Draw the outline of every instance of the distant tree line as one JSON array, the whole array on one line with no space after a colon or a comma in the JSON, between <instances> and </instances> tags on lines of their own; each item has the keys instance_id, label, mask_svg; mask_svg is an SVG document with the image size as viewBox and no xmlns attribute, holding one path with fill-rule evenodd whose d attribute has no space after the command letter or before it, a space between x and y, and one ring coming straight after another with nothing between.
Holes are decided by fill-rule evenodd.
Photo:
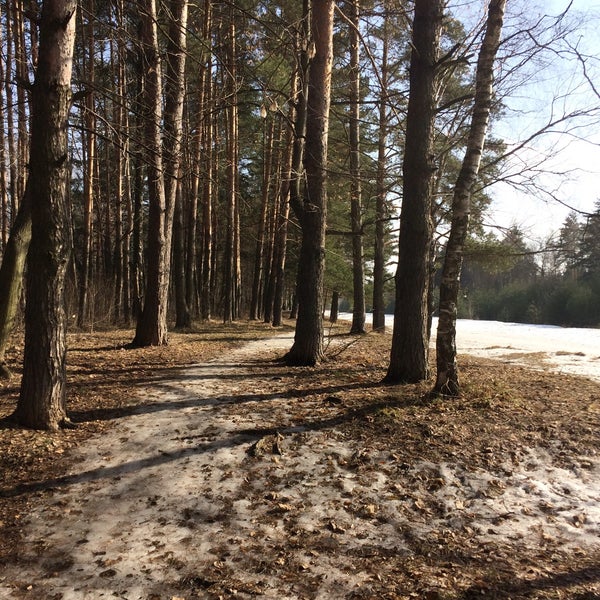
<instances>
[{"instance_id":1,"label":"distant tree line","mask_svg":"<svg viewBox=\"0 0 600 600\"><path fill-rule=\"evenodd\" d=\"M557 235L540 250L527 243L518 227L507 230L502 237L488 236L471 242L462 276L462 291L459 313L461 317L470 318L581 327L600 327L600 201L591 215L579 216L574 212L568 215Z\"/></svg>"}]
</instances>

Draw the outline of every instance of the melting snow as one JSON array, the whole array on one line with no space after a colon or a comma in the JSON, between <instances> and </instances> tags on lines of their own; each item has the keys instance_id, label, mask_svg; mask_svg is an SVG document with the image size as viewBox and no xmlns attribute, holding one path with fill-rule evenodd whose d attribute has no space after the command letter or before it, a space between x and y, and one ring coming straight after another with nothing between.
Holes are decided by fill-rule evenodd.
<instances>
[{"instance_id":1,"label":"melting snow","mask_svg":"<svg viewBox=\"0 0 600 600\"><path fill-rule=\"evenodd\" d=\"M554 538L567 548L598 549L600 536L600 463L597 457L581 457L573 471L556 466L540 448L526 448L502 466L503 476L482 470L472 472L455 463L407 465L402 478L391 456L353 446L336 429L304 430L292 423L299 399L279 397L268 372L254 381L257 394L238 391L238 380L257 376L244 369L244 362L277 344L283 349L290 346L289 336L255 342L221 360L188 369L184 378L167 381L146 394L148 405L81 449L72 474L57 482L49 506L35 507L29 516L23 560L11 575L47 598L60 593L63 600L118 597L132 599L163 594L184 577L200 576L204 569L219 569L260 585L261 597L282 599L297 597L277 575L277 565L294 562L307 577L320 578L320 598L342 597L373 576L353 568L353 555L367 555L372 549L403 554L409 552L409 540L451 527L469 531L480 543L506 541L537 548ZM289 429L282 429L284 453L250 457L247 451L276 422L290 423ZM319 538L320 552L308 553L302 540ZM0 595L11 591L0 579Z\"/></svg>"}]
</instances>

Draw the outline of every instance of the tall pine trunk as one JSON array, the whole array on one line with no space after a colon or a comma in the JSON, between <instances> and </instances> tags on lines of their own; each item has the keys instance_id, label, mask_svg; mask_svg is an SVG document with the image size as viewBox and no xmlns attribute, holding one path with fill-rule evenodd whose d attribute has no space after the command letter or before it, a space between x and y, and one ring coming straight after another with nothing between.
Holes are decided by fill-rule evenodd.
<instances>
[{"instance_id":1,"label":"tall pine trunk","mask_svg":"<svg viewBox=\"0 0 600 600\"><path fill-rule=\"evenodd\" d=\"M435 170L433 150L433 129L437 100L437 76L439 47L444 2L440 0L416 0L414 13L410 75L410 89L406 127L406 135L403 166L403 193L398 251L399 255L396 276L396 301L390 363L385 380L391 383L420 381L427 378L429 373L428 360L429 340L428 329L429 255L433 233L431 217L432 192Z\"/></svg>"},{"instance_id":2,"label":"tall pine trunk","mask_svg":"<svg viewBox=\"0 0 600 600\"><path fill-rule=\"evenodd\" d=\"M4 253L8 241L10 228L9 205L7 173L7 164L6 132L4 125L6 121L6 106L4 89L7 72L3 61L0 61L0 121L3 125L0 129L0 256ZM0 9L0 47L4 48L4 37L2 34L2 14Z\"/></svg>"},{"instance_id":3,"label":"tall pine trunk","mask_svg":"<svg viewBox=\"0 0 600 600\"><path fill-rule=\"evenodd\" d=\"M361 184L360 153L360 48L359 26L360 8L360 0L350 0L350 74L351 82L349 131L350 153L351 201L352 262L353 284L353 313L351 329L352 334L366 334L365 324L366 316L364 283L363 230Z\"/></svg>"},{"instance_id":4,"label":"tall pine trunk","mask_svg":"<svg viewBox=\"0 0 600 600\"><path fill-rule=\"evenodd\" d=\"M300 222L302 230L297 292L298 300L298 315L293 346L286 356L286 363L293 365L315 365L323 358L323 284L325 260L325 237L327 210L327 156L331 78L333 58L333 20L334 0L312 0L311 30L314 47L314 55L311 60L309 72L305 153L304 159L306 178L306 186L303 205L299 211Z\"/></svg>"},{"instance_id":5,"label":"tall pine trunk","mask_svg":"<svg viewBox=\"0 0 600 600\"><path fill-rule=\"evenodd\" d=\"M279 206L275 233L273 266L272 268L274 280L272 319L272 326L280 326L282 322L283 299L285 284L285 268L287 249L288 222L290 205L289 201L293 142L293 132L289 129L286 135L286 143L284 151L283 170L278 198ZM294 109L290 107L290 122L292 122Z\"/></svg>"},{"instance_id":6,"label":"tall pine trunk","mask_svg":"<svg viewBox=\"0 0 600 600\"><path fill-rule=\"evenodd\" d=\"M297 54L300 58L294 70L291 83L288 122L293 125L287 131L282 169L283 171L280 183L278 220L276 225L274 249L273 272L275 279L272 322L273 326L280 326L282 322L283 301L285 285L285 267L287 250L288 222L291 202L292 188L296 190L296 204L299 204L299 192L300 170L302 164L303 148L306 114L307 79L308 59L306 51L299 50ZM309 17L306 10L303 26L307 27L306 22ZM297 36L307 39L309 34Z\"/></svg>"},{"instance_id":7,"label":"tall pine trunk","mask_svg":"<svg viewBox=\"0 0 600 600\"><path fill-rule=\"evenodd\" d=\"M372 326L374 332L385 333L385 302L384 298L385 276L385 229L387 190L386 181L387 159L388 101L388 40L389 32L386 19L384 20L383 29L382 52L380 70L381 87L379 101L377 174L376 175L376 213L373 272L373 317Z\"/></svg>"},{"instance_id":8,"label":"tall pine trunk","mask_svg":"<svg viewBox=\"0 0 600 600\"><path fill-rule=\"evenodd\" d=\"M165 105L164 122L166 142L163 148L161 131L162 117L162 80L158 38L157 17L155 0L142 0L142 33L145 74L145 110L149 200L147 285L142 312L138 321L133 346L163 345L167 343L167 313L170 275L173 217L178 181L182 127L187 9L187 0L175 0L171 2L167 71L169 86Z\"/></svg>"},{"instance_id":9,"label":"tall pine trunk","mask_svg":"<svg viewBox=\"0 0 600 600\"><path fill-rule=\"evenodd\" d=\"M237 48L235 15L233 7L229 8L226 47L227 65L226 82L228 94L227 106L225 110L226 154L226 226L224 260L223 297L223 323L230 323L238 318L240 286L239 257L239 225L238 188L239 184L238 145L238 136L237 61Z\"/></svg>"},{"instance_id":10,"label":"tall pine trunk","mask_svg":"<svg viewBox=\"0 0 600 600\"><path fill-rule=\"evenodd\" d=\"M136 347L167 344L168 257L166 236L167 210L164 183L161 126L163 117L162 98L161 64L158 41L157 18L155 0L140 0L142 59L144 74L143 120L145 125L145 136L148 195L149 202L148 215L147 281L142 310L137 322L136 332L132 345Z\"/></svg>"},{"instance_id":11,"label":"tall pine trunk","mask_svg":"<svg viewBox=\"0 0 600 600\"><path fill-rule=\"evenodd\" d=\"M265 115L263 141L263 166L262 181L261 208L257 230L257 237L255 251L251 302L250 307L250 319L255 320L260 318L263 295L261 295L263 281L265 276L264 266L265 238L265 234L270 195L269 196L272 167L273 165L272 157L274 140L275 120L266 113Z\"/></svg>"},{"instance_id":12,"label":"tall pine trunk","mask_svg":"<svg viewBox=\"0 0 600 600\"><path fill-rule=\"evenodd\" d=\"M437 375L435 389L439 393L455 396L459 394L460 390L458 367L456 357L456 325L457 307L464 246L468 232L471 198L471 191L478 174L483 151L493 98L493 67L500 41L506 0L492 0L489 4L486 30L479 54L476 72L476 86L470 127L466 150L453 193L451 230L445 254L441 277L439 317L436 344Z\"/></svg>"},{"instance_id":13,"label":"tall pine trunk","mask_svg":"<svg viewBox=\"0 0 600 600\"><path fill-rule=\"evenodd\" d=\"M21 391L14 416L20 424L33 428L55 430L68 423L66 411L66 317L64 287L71 245L67 191L69 176L68 143L68 117L71 101L71 89L70 85L76 24L75 16L77 4L76 0L46 0L43 4L40 22L40 38L39 61L31 94L32 112L29 191L32 204L32 238L28 255L28 267L25 345Z\"/></svg>"},{"instance_id":14,"label":"tall pine trunk","mask_svg":"<svg viewBox=\"0 0 600 600\"><path fill-rule=\"evenodd\" d=\"M197 117L192 156L193 174L188 214L188 226L186 242L187 251L186 270L186 302L189 310L196 309L202 319L210 319L210 308L203 300L204 265L205 249L207 254L209 268L206 276L210 276L211 229L210 224L211 220L210 207L212 183L210 169L212 139L210 125L213 116L208 109L210 104L212 80L212 48L211 44L212 6L211 0L204 0L202 28L203 52L199 69L199 79L197 95L198 101ZM208 204L208 215L209 227L205 229L203 220L200 230L199 217L199 204L203 212L205 208L205 200ZM202 244L208 239L208 245L206 249L202 246L198 253L197 240L199 234ZM211 296L207 292L205 301ZM208 188L208 195L203 195Z\"/></svg>"},{"instance_id":15,"label":"tall pine trunk","mask_svg":"<svg viewBox=\"0 0 600 600\"><path fill-rule=\"evenodd\" d=\"M187 23L188 5L187 0L170 0L169 33L167 48L167 60L166 79L169 83L166 93L165 121L166 137L164 148L165 168L165 182L167 206L174 222L172 227L175 232L173 259L173 276L175 281L176 311L176 326L181 327L191 327L191 316L186 299L185 290L183 197L181 179L181 157L183 130L183 115L185 92L185 74L187 39Z\"/></svg>"}]
</instances>

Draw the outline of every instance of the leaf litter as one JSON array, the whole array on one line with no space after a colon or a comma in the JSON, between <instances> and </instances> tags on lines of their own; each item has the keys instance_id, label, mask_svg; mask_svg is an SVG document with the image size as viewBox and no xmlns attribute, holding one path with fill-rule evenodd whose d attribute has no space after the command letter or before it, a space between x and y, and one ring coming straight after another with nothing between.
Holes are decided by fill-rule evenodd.
<instances>
[{"instance_id":1,"label":"leaf litter","mask_svg":"<svg viewBox=\"0 0 600 600\"><path fill-rule=\"evenodd\" d=\"M66 450L69 472L50 475L42 485L3 486L1 496L29 501L21 517L19 549L1 560L0 596L20 598L307 598L591 598L600 593L600 470L598 428L600 386L596 383L468 357L463 360L465 396L457 400L431 399L427 393L429 385L381 386L388 337L371 335L349 342L346 336L332 336L329 360L316 369L289 369L276 361L292 343L290 332L221 353L219 357L172 373L161 372L132 389L122 386L122 406L87 442L72 438Z\"/></svg>"}]
</instances>

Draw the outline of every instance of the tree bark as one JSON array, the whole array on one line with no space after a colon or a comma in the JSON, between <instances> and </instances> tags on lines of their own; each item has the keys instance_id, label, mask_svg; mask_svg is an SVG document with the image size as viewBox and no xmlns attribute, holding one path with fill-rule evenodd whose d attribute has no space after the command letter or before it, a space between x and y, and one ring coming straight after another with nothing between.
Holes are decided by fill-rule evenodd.
<instances>
[{"instance_id":1,"label":"tree bark","mask_svg":"<svg viewBox=\"0 0 600 600\"><path fill-rule=\"evenodd\" d=\"M506 0L492 0L489 5L486 28L477 63L475 94L468 140L465 154L453 194L451 227L441 275L439 317L436 342L437 377L434 391L445 395L456 396L460 393L458 366L456 358L456 326L457 306L464 247L468 232L472 189L478 174L483 151L493 98L493 67L500 41Z\"/></svg>"},{"instance_id":2,"label":"tree bark","mask_svg":"<svg viewBox=\"0 0 600 600\"><path fill-rule=\"evenodd\" d=\"M158 43L157 18L155 0L140 0L141 35L144 76L143 120L145 124L145 136L149 206L148 217L147 279L143 307L137 322L136 332L132 345L136 347L167 344L166 304L168 289L167 257L165 232L167 217L166 194L164 184L161 126L163 117L162 98L161 63Z\"/></svg>"},{"instance_id":3,"label":"tree bark","mask_svg":"<svg viewBox=\"0 0 600 600\"><path fill-rule=\"evenodd\" d=\"M305 156L306 186L303 205L299 216L302 232L297 292L298 298L298 315L294 343L286 357L286 363L293 365L314 365L321 361L323 354L323 284L325 257L325 237L327 210L327 151L332 64L333 60L333 20L334 0L312 0L311 27L314 51L309 70Z\"/></svg>"},{"instance_id":4,"label":"tree bark","mask_svg":"<svg viewBox=\"0 0 600 600\"><path fill-rule=\"evenodd\" d=\"M302 29L297 36L297 54L299 58L293 71L291 82L288 122L293 125L287 131L283 164L283 173L280 184L279 200L280 204L275 236L275 255L273 263L275 281L272 326L280 326L282 322L283 299L285 284L285 268L287 249L288 223L292 192L295 193L295 204L300 206L300 171L302 166L306 119L306 105L308 85L308 65L307 44L302 44L302 40L307 41L309 36L308 13L308 5L305 1L304 16L301 24Z\"/></svg>"},{"instance_id":5,"label":"tree bark","mask_svg":"<svg viewBox=\"0 0 600 600\"><path fill-rule=\"evenodd\" d=\"M118 126L115 133L114 154L114 162L116 177L113 183L115 191L114 222L114 240L112 260L114 275L113 323L118 324L122 322L123 298L126 292L124 285L123 258L124 252L124 238L123 234L124 228L123 218L125 205L125 155L121 148L122 143L121 138L125 135L124 108L124 102L117 102L113 109L112 121ZM117 43L111 39L111 64L114 78L117 83L117 90L120 82L120 74L118 54L115 50Z\"/></svg>"},{"instance_id":6,"label":"tree bark","mask_svg":"<svg viewBox=\"0 0 600 600\"><path fill-rule=\"evenodd\" d=\"M37 50L34 40L36 28L32 28L32 39L28 50L25 38L25 26L24 22L25 8L22 0L16 0L16 9L13 13L15 56L16 78L19 83L16 87L17 91L17 124L18 134L17 143L18 167L16 172L15 201L20 201L24 195L27 176L26 170L29 158L29 137L28 133L29 117L27 108L28 104L28 96L25 83L29 81L28 64L30 60L35 63L35 57Z\"/></svg>"},{"instance_id":7,"label":"tree bark","mask_svg":"<svg viewBox=\"0 0 600 600\"><path fill-rule=\"evenodd\" d=\"M209 128L212 117L208 109L211 96L212 74L212 65L210 45L212 39L211 35L212 9L211 0L204 0L202 28L202 37L204 48L199 69L199 79L197 95L198 109L196 124L196 133L194 137L192 162L193 166L193 174L190 197L188 205L188 226L186 242L187 249L186 266L186 301L188 310L199 313L200 317L204 319L204 312L202 308L203 301L196 302L198 288L202 288L202 281L204 277L203 262L205 254L204 248L198 253L197 248L197 240L199 229L199 213L200 195L204 193L205 186L209 188L208 200L210 204L210 163L211 133ZM206 237L210 238L210 225L208 230L201 230L201 239L203 244ZM210 265L210 243L207 252L209 252L208 265ZM208 309L206 319L210 318L210 309ZM202 289L200 289L200 297L202 297Z\"/></svg>"},{"instance_id":8,"label":"tree bark","mask_svg":"<svg viewBox=\"0 0 600 600\"><path fill-rule=\"evenodd\" d=\"M79 275L79 294L77 320L77 327L83 328L87 316L92 247L94 198L93 177L95 172L96 150L96 122L94 106L94 93L93 93L95 73L94 65L95 57L94 29L91 15L94 15L94 0L92 0L88 17L87 25L86 48L87 54L84 61L85 78L91 88L85 99L84 127L85 133L85 157L86 165L83 171L84 184L83 197L84 208L83 221L83 241L81 271Z\"/></svg>"},{"instance_id":9,"label":"tree bark","mask_svg":"<svg viewBox=\"0 0 600 600\"><path fill-rule=\"evenodd\" d=\"M290 182L292 177L291 167L294 141L293 140L293 132L290 128L286 133L283 163L283 174L280 181L279 195L278 199L279 205L275 235L273 267L274 285L273 300L272 325L278 328L282 323L283 298L285 283L285 268L287 249L287 236L289 213ZM298 76L294 76L292 86L292 98L296 98ZM294 108L290 106L289 121L294 122Z\"/></svg>"},{"instance_id":10,"label":"tree bark","mask_svg":"<svg viewBox=\"0 0 600 600\"><path fill-rule=\"evenodd\" d=\"M362 201L360 157L360 41L359 31L360 0L350 0L350 18L350 89L349 133L350 153L349 161L351 181L351 216L352 250L353 296L353 314L350 334L365 334L366 315L364 281L364 274Z\"/></svg>"},{"instance_id":11,"label":"tree bark","mask_svg":"<svg viewBox=\"0 0 600 600\"><path fill-rule=\"evenodd\" d=\"M187 26L188 4L187 0L171 0L169 15L169 31L167 49L167 60L166 79L169 83L166 94L165 119L166 137L164 147L165 169L165 189L168 212L171 216L172 224L168 229L166 237L170 238L174 227L177 230L173 255L174 263L173 268L176 302L176 326L181 327L191 327L191 315L187 304L185 292L183 196L181 188L181 157L183 130L183 116L185 92L185 71L187 47ZM172 241L168 239L169 253Z\"/></svg>"},{"instance_id":12,"label":"tree bark","mask_svg":"<svg viewBox=\"0 0 600 600\"><path fill-rule=\"evenodd\" d=\"M7 173L6 132L4 125L7 111L4 92L7 73L8 69L5 69L3 61L0 61L0 121L3 125L0 128L0 256L3 254L7 245L10 231L9 204ZM4 38L0 24L0 47L4 48ZM1 18L1 7L0 9L0 20Z\"/></svg>"},{"instance_id":13,"label":"tree bark","mask_svg":"<svg viewBox=\"0 0 600 600\"><path fill-rule=\"evenodd\" d=\"M433 232L431 217L432 187L435 171L433 148L433 129L437 97L437 73L443 6L443 0L416 0L413 27L410 73L410 86L403 167L403 196L400 221L399 256L396 277L396 302L390 363L385 380L391 383L420 381L427 378L429 373L428 361L427 306L429 282L429 254Z\"/></svg>"},{"instance_id":14,"label":"tree bark","mask_svg":"<svg viewBox=\"0 0 600 600\"><path fill-rule=\"evenodd\" d=\"M117 46L118 99L120 107L118 113L118 128L120 135L118 147L121 157L119 163L119 172L120 186L123 191L124 225L122 248L122 305L123 323L127 326L131 324L132 310L132 294L131 245L134 226L134 213L132 197L131 167L130 158L131 147L130 142L131 132L129 114L125 108L127 104L127 89L128 85L126 63L127 46L124 32L125 24L125 9L124 0L119 0L116 4L118 31Z\"/></svg>"},{"instance_id":15,"label":"tree bark","mask_svg":"<svg viewBox=\"0 0 600 600\"><path fill-rule=\"evenodd\" d=\"M239 261L238 244L239 240L238 219L238 196L239 176L238 153L239 149L238 132L237 65L237 48L235 16L233 7L230 7L226 46L227 65L226 82L228 93L228 104L225 110L226 124L226 145L227 149L226 166L226 230L225 239L223 293L223 323L230 323L238 318L239 286Z\"/></svg>"},{"instance_id":16,"label":"tree bark","mask_svg":"<svg viewBox=\"0 0 600 600\"><path fill-rule=\"evenodd\" d=\"M167 74L169 85L165 106L164 123L166 140L164 148L161 134L162 112L162 92L161 63L159 51L156 7L155 0L142 0L142 32L145 72L146 143L147 147L149 200L147 285L142 312L138 321L133 346L147 346L167 344L167 315L170 275L173 217L178 181L182 128L187 10L187 0L173 0L169 17L170 29L168 51Z\"/></svg>"},{"instance_id":17,"label":"tree bark","mask_svg":"<svg viewBox=\"0 0 600 600\"><path fill-rule=\"evenodd\" d=\"M22 200L3 255L0 270L0 378L10 378L11 374L5 363L5 356L10 335L13 329L21 295L27 253L31 239L31 199L27 189L25 195Z\"/></svg>"},{"instance_id":18,"label":"tree bark","mask_svg":"<svg viewBox=\"0 0 600 600\"><path fill-rule=\"evenodd\" d=\"M265 236L267 218L270 195L270 189L271 175L273 163L272 159L274 139L275 123L274 119L267 114L265 117L263 140L263 163L261 207L257 229L257 236L254 260L254 266L250 312L250 320L255 320L260 318L261 314L261 306L264 295L260 295L263 288L264 268Z\"/></svg>"},{"instance_id":19,"label":"tree bark","mask_svg":"<svg viewBox=\"0 0 600 600\"><path fill-rule=\"evenodd\" d=\"M6 104L7 108L6 115L6 132L8 151L9 179L9 183L8 187L10 204L10 211L13 223L18 211L18 193L17 186L18 158L16 152L16 137L14 119L14 93L13 78L9 75L14 63L14 52L12 20L12 14L18 8L9 1L6 5L6 66L5 89Z\"/></svg>"},{"instance_id":20,"label":"tree bark","mask_svg":"<svg viewBox=\"0 0 600 600\"><path fill-rule=\"evenodd\" d=\"M329 321L334 324L338 321L339 305L339 293L336 289L332 293L331 305L330 310L330 316Z\"/></svg>"},{"instance_id":21,"label":"tree bark","mask_svg":"<svg viewBox=\"0 0 600 600\"><path fill-rule=\"evenodd\" d=\"M71 245L67 193L69 174L68 147L68 117L71 101L70 85L76 24L75 16L77 5L76 0L46 0L43 4L40 22L40 39L39 62L31 94L32 112L29 190L32 203L32 239L27 259L28 266L25 345L21 391L14 416L21 425L33 428L55 430L68 423L65 398L66 370L66 319L64 287Z\"/></svg>"},{"instance_id":22,"label":"tree bark","mask_svg":"<svg viewBox=\"0 0 600 600\"><path fill-rule=\"evenodd\" d=\"M173 228L173 267L172 271L173 275L175 296L175 311L176 315L175 328L190 328L192 324L192 315L187 301L186 290L186 267L184 210L184 195L179 188L176 198L175 210Z\"/></svg>"},{"instance_id":23,"label":"tree bark","mask_svg":"<svg viewBox=\"0 0 600 600\"><path fill-rule=\"evenodd\" d=\"M381 87L379 100L378 149L376 183L376 213L373 276L373 313L372 330L381 333L385 333L385 304L384 297L385 275L385 226L387 191L386 181L387 161L388 99L388 37L389 33L386 20L384 16L382 47L382 55L380 69Z\"/></svg>"}]
</instances>

